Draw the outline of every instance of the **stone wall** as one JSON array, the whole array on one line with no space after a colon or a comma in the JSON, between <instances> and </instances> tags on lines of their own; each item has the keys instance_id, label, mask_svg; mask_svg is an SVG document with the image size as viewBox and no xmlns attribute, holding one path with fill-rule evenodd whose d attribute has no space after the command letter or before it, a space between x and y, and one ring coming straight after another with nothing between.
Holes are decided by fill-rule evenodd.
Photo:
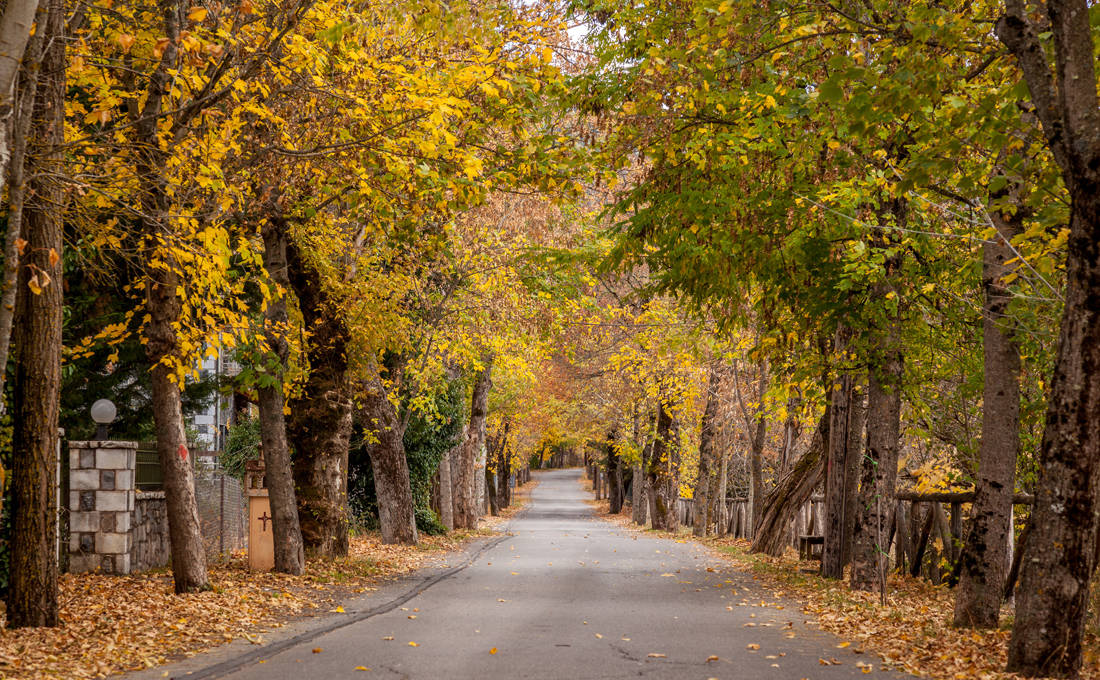
<instances>
[{"instance_id":1,"label":"stone wall","mask_svg":"<svg viewBox=\"0 0 1100 680\"><path fill-rule=\"evenodd\" d=\"M170 562L170 547L168 521L164 491L139 492L136 495L131 525L132 531L132 542L130 554L131 570L137 572L167 566Z\"/></svg>"},{"instance_id":2,"label":"stone wall","mask_svg":"<svg viewBox=\"0 0 1100 680\"><path fill-rule=\"evenodd\" d=\"M69 571L76 572L100 570L105 573L123 574L130 573L131 521L135 501L134 474L136 443L108 441L71 441L70 446L69 507Z\"/></svg>"},{"instance_id":3,"label":"stone wall","mask_svg":"<svg viewBox=\"0 0 1100 680\"><path fill-rule=\"evenodd\" d=\"M94 571L115 574L125 574L165 566L170 563L170 542L164 491L135 492L136 442L74 441L70 444L69 547L69 571L75 573ZM197 463L195 471L195 487L202 532L207 555L211 558L247 547L246 497L239 481L228 475L218 466L216 457L208 457Z\"/></svg>"}]
</instances>

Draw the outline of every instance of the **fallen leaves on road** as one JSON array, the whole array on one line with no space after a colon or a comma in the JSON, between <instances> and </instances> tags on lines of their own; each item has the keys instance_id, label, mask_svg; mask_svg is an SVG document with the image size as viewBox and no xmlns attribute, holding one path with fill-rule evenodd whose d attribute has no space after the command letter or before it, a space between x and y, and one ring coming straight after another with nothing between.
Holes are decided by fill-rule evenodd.
<instances>
[{"instance_id":1,"label":"fallen leaves on road","mask_svg":"<svg viewBox=\"0 0 1100 680\"><path fill-rule=\"evenodd\" d=\"M667 655L663 653L650 653L646 655L649 658L667 658Z\"/></svg>"},{"instance_id":2,"label":"fallen leaves on road","mask_svg":"<svg viewBox=\"0 0 1100 680\"><path fill-rule=\"evenodd\" d=\"M0 677L10 680L81 679L102 678L115 673L152 667L239 639L260 644L261 635L297 617L345 611L334 601L368 591L381 579L410 572L441 551L457 548L471 533L441 537L425 537L418 547L384 545L376 534L352 537L349 557L330 561L310 561L303 576L249 572L244 555L237 555L224 564L210 566L211 591L181 596L174 595L171 574L165 569L125 577L96 574L64 574L60 578L61 625L55 628L0 629Z\"/></svg>"},{"instance_id":3,"label":"fallen leaves on road","mask_svg":"<svg viewBox=\"0 0 1100 680\"><path fill-rule=\"evenodd\" d=\"M887 606L878 603L879 594L851 591L844 581L826 580L804 570L818 567L818 562L800 562L793 550L780 558L748 553L749 542L742 539L708 538L701 542L721 552L724 559L740 570L751 574L755 583L775 589L774 597L789 597L804 602L803 612L814 617L822 629L853 640L855 653L875 652L884 658L883 669L895 668L922 676L960 680L1016 680L1017 676L1003 672L1011 632L1007 625L995 630L977 631L954 628L951 624L955 591L921 579L890 573ZM1100 637L1090 631L1085 640L1085 662L1079 680L1100 680ZM606 500L595 505L599 517L638 534L642 530L632 523L629 515L610 515ZM781 610L782 604L761 601L739 605ZM1006 607L1001 620L1011 622L1012 609ZM824 665L840 664L839 659L820 659ZM859 666L863 673L873 672L869 664ZM784 638L796 638L796 633L784 632ZM664 531L657 535L672 536Z\"/></svg>"},{"instance_id":4,"label":"fallen leaves on road","mask_svg":"<svg viewBox=\"0 0 1100 680\"><path fill-rule=\"evenodd\" d=\"M758 583L804 601L803 612L812 615L822 629L850 639L836 644L839 649L851 648L856 652L875 652L883 657L886 669L892 667L920 675L958 680L1007 680L1017 677L1003 672L1011 630L1006 627L985 631L959 629L950 625L955 591L917 578L891 573L886 607L879 605L879 594L853 591L842 581L827 580L804 571L811 563L801 562L792 554L777 558L748 553L748 542L740 539L708 539L706 543L716 548L740 568L754 575ZM1086 640L1086 662L1081 671L1081 680L1100 680L1100 665L1095 661L1100 653L1100 640L1090 633ZM873 665L861 661L856 664L863 673L872 673ZM820 659L824 665L840 664L839 659ZM1010 620L1011 611L1006 608L1001 620ZM776 602L764 606L777 610Z\"/></svg>"}]
</instances>

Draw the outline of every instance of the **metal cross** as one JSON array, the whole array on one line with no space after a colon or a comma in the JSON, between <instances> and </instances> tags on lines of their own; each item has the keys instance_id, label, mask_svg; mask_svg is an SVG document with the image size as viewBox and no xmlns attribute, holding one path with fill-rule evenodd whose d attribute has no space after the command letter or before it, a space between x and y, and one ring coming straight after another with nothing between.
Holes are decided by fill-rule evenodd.
<instances>
[{"instance_id":1,"label":"metal cross","mask_svg":"<svg viewBox=\"0 0 1100 680\"><path fill-rule=\"evenodd\" d=\"M268 514L266 510L261 516L257 517L262 523L262 531L266 532L266 523L272 519Z\"/></svg>"}]
</instances>

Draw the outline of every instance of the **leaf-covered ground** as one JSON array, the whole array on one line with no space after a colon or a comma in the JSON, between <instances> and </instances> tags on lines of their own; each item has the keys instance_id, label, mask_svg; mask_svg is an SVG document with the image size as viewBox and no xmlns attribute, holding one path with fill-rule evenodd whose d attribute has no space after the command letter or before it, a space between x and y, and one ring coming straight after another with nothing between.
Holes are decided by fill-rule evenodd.
<instances>
[{"instance_id":1,"label":"leaf-covered ground","mask_svg":"<svg viewBox=\"0 0 1100 680\"><path fill-rule=\"evenodd\" d=\"M420 547L382 545L378 534L352 536L349 557L331 561L310 561L302 577L248 571L244 554L209 569L212 591L182 596L173 595L171 574L167 569L123 577L94 574L64 574L60 578L62 626L50 629L0 629L0 678L24 680L104 677L113 673L155 666L183 656L191 656L240 637L261 645L267 632L299 617L342 611L338 603L351 596L373 590L377 582L415 570L430 559L456 549L472 537L490 533L521 509L532 483L517 494L517 503L497 517L489 519L478 532L455 532L445 537L423 537Z\"/></svg>"},{"instance_id":2,"label":"leaf-covered ground","mask_svg":"<svg viewBox=\"0 0 1100 680\"><path fill-rule=\"evenodd\" d=\"M803 611L823 629L842 637L842 646L853 646L881 656L886 666L925 677L954 680L1010 680L1019 676L1003 672L1010 633L1012 611L1007 607L1002 613L1002 626L999 630L977 631L953 628L950 624L955 592L946 586L935 586L926 580L895 574L890 574L886 606L879 605L879 594L853 591L843 582L824 579L814 573L820 563L800 561L792 548L781 559L749 553L749 542L743 539L716 538L696 539L685 529L669 537L680 541L695 540L709 547L724 560L741 570L751 573L756 581L774 592L776 598L789 598L801 602ZM1087 640L1086 662L1081 674L1082 680L1100 680L1100 639L1090 633ZM627 515L608 515L606 501L598 505L601 516L622 526L638 530Z\"/></svg>"}]
</instances>

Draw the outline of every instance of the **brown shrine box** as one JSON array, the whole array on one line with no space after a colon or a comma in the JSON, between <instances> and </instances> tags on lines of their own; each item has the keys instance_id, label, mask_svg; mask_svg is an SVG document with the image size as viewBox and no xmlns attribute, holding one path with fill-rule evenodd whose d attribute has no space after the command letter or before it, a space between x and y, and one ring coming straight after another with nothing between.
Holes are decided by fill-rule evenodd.
<instances>
[{"instance_id":1,"label":"brown shrine box","mask_svg":"<svg viewBox=\"0 0 1100 680\"><path fill-rule=\"evenodd\" d=\"M249 517L248 561L250 570L263 571L268 571L274 568L274 558L273 537L269 498L266 494L262 495L249 495L248 501Z\"/></svg>"}]
</instances>

